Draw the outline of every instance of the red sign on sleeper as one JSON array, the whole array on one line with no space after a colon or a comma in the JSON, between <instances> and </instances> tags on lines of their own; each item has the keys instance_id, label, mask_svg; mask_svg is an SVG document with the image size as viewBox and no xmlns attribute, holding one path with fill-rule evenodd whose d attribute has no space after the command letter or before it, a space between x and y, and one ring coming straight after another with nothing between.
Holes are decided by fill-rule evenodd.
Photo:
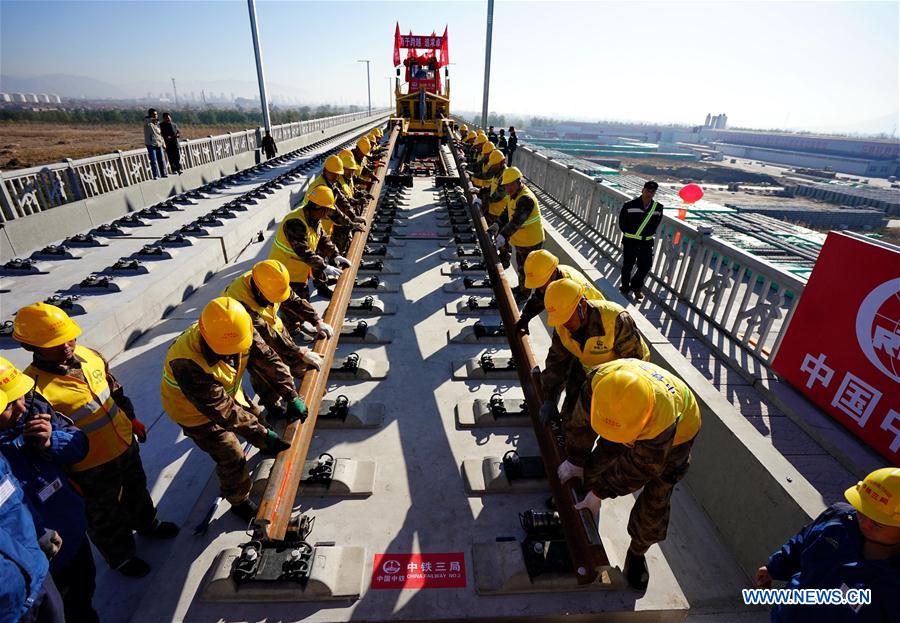
<instances>
[{"instance_id":1,"label":"red sign on sleeper","mask_svg":"<svg viewBox=\"0 0 900 623\"><path fill-rule=\"evenodd\" d=\"M464 555L461 551L453 553L376 554L374 560L371 587L375 589L434 588L462 588L467 586Z\"/></svg>"},{"instance_id":2,"label":"red sign on sleeper","mask_svg":"<svg viewBox=\"0 0 900 623\"><path fill-rule=\"evenodd\" d=\"M892 248L831 231L827 238L772 365L774 369L800 391L895 465L900 464L900 254Z\"/></svg>"}]
</instances>

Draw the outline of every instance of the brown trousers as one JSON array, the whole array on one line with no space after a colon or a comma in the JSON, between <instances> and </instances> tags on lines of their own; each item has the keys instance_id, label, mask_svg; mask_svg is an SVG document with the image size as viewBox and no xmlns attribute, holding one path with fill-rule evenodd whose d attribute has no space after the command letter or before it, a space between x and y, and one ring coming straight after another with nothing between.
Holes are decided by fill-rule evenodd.
<instances>
[{"instance_id":1,"label":"brown trousers","mask_svg":"<svg viewBox=\"0 0 900 623\"><path fill-rule=\"evenodd\" d=\"M524 247L514 246L515 254L517 276L518 276L518 287L520 291L527 294L530 293L530 289L526 290L524 287L525 278L524 263L528 255L533 251L539 250L543 248L543 242L536 245L528 247Z\"/></svg>"}]
</instances>

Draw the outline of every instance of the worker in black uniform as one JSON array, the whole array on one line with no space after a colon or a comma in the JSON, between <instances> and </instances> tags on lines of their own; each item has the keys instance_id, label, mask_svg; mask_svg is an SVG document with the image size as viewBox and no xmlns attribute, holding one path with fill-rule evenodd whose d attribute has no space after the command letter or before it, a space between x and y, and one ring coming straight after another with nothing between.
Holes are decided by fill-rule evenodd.
<instances>
[{"instance_id":1,"label":"worker in black uniform","mask_svg":"<svg viewBox=\"0 0 900 623\"><path fill-rule=\"evenodd\" d=\"M663 205L653 200L659 184L654 181L647 181L644 185L640 196L624 204L619 214L618 226L622 233L623 255L622 278L620 290L624 296L633 291L636 300L642 300L644 281L652 266L655 234L663 215ZM638 269L632 273L636 263Z\"/></svg>"}]
</instances>

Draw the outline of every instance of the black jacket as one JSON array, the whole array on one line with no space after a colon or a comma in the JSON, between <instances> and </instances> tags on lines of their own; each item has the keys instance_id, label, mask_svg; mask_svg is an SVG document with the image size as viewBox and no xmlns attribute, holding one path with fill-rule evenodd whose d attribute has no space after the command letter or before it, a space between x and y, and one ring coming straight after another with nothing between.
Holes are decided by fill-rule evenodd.
<instances>
[{"instance_id":1,"label":"black jacket","mask_svg":"<svg viewBox=\"0 0 900 623\"><path fill-rule=\"evenodd\" d=\"M623 233L632 234L636 233L638 229L652 207L653 201L646 210L641 197L638 197L624 204L619 214L618 226ZM647 240L653 237L662 219L663 211L663 205L656 201L656 210L641 233L641 239Z\"/></svg>"},{"instance_id":2,"label":"black jacket","mask_svg":"<svg viewBox=\"0 0 900 623\"><path fill-rule=\"evenodd\" d=\"M518 140L516 134L510 134L507 142L508 150L512 151L516 149Z\"/></svg>"}]
</instances>

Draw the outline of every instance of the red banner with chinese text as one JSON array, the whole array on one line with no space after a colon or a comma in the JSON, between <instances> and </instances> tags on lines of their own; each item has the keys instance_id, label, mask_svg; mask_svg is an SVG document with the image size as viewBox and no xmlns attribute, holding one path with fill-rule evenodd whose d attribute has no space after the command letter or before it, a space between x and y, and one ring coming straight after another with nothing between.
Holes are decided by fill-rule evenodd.
<instances>
[{"instance_id":1,"label":"red banner with chinese text","mask_svg":"<svg viewBox=\"0 0 900 623\"><path fill-rule=\"evenodd\" d=\"M463 588L467 585L464 557L462 551L452 553L438 553L376 554L374 558L371 586L373 589L440 588Z\"/></svg>"},{"instance_id":2,"label":"red banner with chinese text","mask_svg":"<svg viewBox=\"0 0 900 623\"><path fill-rule=\"evenodd\" d=\"M827 238L772 365L775 370L796 388L876 451L896 465L900 465L900 250L832 231Z\"/></svg>"},{"instance_id":3,"label":"red banner with chinese text","mask_svg":"<svg viewBox=\"0 0 900 623\"><path fill-rule=\"evenodd\" d=\"M443 45L443 36L436 36L434 34L427 36L411 35L400 35L399 48L407 48L424 49L439 50Z\"/></svg>"}]
</instances>

